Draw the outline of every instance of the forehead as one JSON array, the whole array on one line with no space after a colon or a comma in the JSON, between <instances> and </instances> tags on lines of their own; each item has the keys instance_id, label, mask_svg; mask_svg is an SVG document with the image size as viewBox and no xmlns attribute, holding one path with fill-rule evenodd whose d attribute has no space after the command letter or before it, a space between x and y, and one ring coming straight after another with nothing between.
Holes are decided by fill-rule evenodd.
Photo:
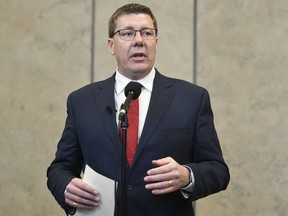
<instances>
[{"instance_id":1,"label":"forehead","mask_svg":"<svg viewBox=\"0 0 288 216\"><path fill-rule=\"evenodd\" d=\"M133 29L150 28L154 28L153 21L149 14L125 14L120 16L119 16L116 21L116 29L133 28Z\"/></svg>"}]
</instances>

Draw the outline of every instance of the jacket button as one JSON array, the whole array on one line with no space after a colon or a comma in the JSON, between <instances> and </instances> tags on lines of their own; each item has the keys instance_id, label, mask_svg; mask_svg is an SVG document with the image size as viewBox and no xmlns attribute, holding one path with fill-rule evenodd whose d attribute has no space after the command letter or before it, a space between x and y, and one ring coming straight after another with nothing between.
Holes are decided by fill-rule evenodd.
<instances>
[{"instance_id":1,"label":"jacket button","mask_svg":"<svg viewBox=\"0 0 288 216\"><path fill-rule=\"evenodd\" d=\"M129 184L128 183L127 188L129 191L133 189L133 186Z\"/></svg>"}]
</instances>

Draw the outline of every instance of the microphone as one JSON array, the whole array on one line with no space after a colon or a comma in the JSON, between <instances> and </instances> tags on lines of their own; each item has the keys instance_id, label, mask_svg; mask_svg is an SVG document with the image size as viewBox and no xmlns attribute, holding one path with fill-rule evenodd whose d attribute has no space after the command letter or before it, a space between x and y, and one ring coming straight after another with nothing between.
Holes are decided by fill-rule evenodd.
<instances>
[{"instance_id":1,"label":"microphone","mask_svg":"<svg viewBox=\"0 0 288 216\"><path fill-rule=\"evenodd\" d=\"M121 105L121 109L120 109L118 118L120 121L123 120L126 115L127 114L130 107L130 105L131 101L136 99L140 96L142 88L142 85L140 83L136 82L129 82L125 88L125 93L126 99L124 103L124 104Z\"/></svg>"}]
</instances>

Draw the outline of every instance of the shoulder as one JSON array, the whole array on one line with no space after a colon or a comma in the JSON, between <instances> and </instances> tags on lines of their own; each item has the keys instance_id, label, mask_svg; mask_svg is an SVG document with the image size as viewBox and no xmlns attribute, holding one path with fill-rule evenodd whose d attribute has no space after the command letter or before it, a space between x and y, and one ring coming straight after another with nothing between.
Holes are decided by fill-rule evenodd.
<instances>
[{"instance_id":1,"label":"shoulder","mask_svg":"<svg viewBox=\"0 0 288 216\"><path fill-rule=\"evenodd\" d=\"M114 87L115 78L114 75L104 80L94 82L86 85L76 90L75 90L68 95L71 97L83 97L84 95L88 95L96 91L97 91L107 88L105 89L109 88L113 89Z\"/></svg>"},{"instance_id":2,"label":"shoulder","mask_svg":"<svg viewBox=\"0 0 288 216\"><path fill-rule=\"evenodd\" d=\"M192 83L186 80L170 77L165 76L160 73L157 71L155 78L155 83L157 79L159 80L158 82L160 82L170 88L174 88L175 91L182 94L204 94L208 93L207 89L203 87Z\"/></svg>"}]
</instances>

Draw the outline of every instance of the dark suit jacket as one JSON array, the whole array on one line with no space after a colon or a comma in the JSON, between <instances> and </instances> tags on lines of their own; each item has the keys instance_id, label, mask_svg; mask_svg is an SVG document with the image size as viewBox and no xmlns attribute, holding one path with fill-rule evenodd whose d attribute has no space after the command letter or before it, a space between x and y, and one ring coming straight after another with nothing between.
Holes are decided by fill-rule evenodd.
<instances>
[{"instance_id":1,"label":"dark suit jacket","mask_svg":"<svg viewBox=\"0 0 288 216\"><path fill-rule=\"evenodd\" d=\"M128 216L189 216L194 215L191 202L217 192L226 188L230 178L228 168L224 161L214 125L213 116L208 93L205 89L184 81L168 78L156 72L150 104L145 123L132 166L127 172L127 182ZM64 130L58 145L55 159L47 170L48 186L57 201L67 213L69 209L64 200L64 191L67 184L75 177L79 177L83 167L86 163L97 172L110 178L119 181L121 168L121 145L117 131L116 118L116 113L106 107L115 107L114 98L114 92L115 74L106 80L91 84L76 91L69 95L67 103L67 117ZM147 171L152 168L151 160L163 158L169 156L173 158L180 164L189 166L193 171L195 179L195 189L188 199L184 199L179 191L164 195L154 195L149 191L145 189L145 183L143 179L146 175Z\"/></svg>"}]
</instances>

